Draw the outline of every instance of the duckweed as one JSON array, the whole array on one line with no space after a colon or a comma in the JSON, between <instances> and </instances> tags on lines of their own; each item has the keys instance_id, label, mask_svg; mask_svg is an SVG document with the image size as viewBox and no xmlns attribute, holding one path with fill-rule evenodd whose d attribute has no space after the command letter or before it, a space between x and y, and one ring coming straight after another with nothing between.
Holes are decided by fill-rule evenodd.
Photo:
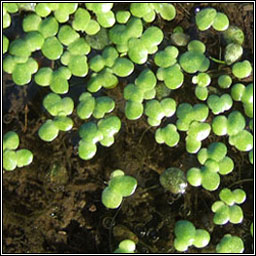
<instances>
[{"instance_id":1,"label":"duckweed","mask_svg":"<svg viewBox=\"0 0 256 256\"><path fill-rule=\"evenodd\" d=\"M155 26L151 26L145 30L139 39L133 38L131 38L128 42L128 52L127 52L129 57L134 63L138 64L142 64L146 62L149 54L153 54L157 52L158 48L157 46L162 42L163 38L163 33L159 28Z\"/></svg>"},{"instance_id":2,"label":"duckweed","mask_svg":"<svg viewBox=\"0 0 256 256\"><path fill-rule=\"evenodd\" d=\"M125 174L119 170L114 171L114 174L112 172L111 178L109 182L107 187L103 190L101 199L103 204L108 208L114 209L119 207L122 202L123 198L123 197L127 197L132 195L135 191L137 186L137 180L133 177ZM118 171L118 175L115 175L115 171Z\"/></svg>"},{"instance_id":3,"label":"duckweed","mask_svg":"<svg viewBox=\"0 0 256 256\"><path fill-rule=\"evenodd\" d=\"M149 69L144 69L135 80L135 84L129 84L125 87L124 92L124 97L127 101L125 107L125 113L126 117L130 120L135 120L139 118L140 118L143 113L144 109L144 107L142 103L144 99L149 99L154 98L155 94L155 88L157 80L153 72ZM150 104L154 104L154 100L153 103L148 103L148 110L150 105ZM157 121L156 120L152 120L152 124ZM150 113L147 111L146 116ZM175 106L169 106L172 108ZM156 123L153 125L157 125ZM151 118L150 121L148 122L151 122Z\"/></svg>"},{"instance_id":4,"label":"duckweed","mask_svg":"<svg viewBox=\"0 0 256 256\"><path fill-rule=\"evenodd\" d=\"M176 222L175 227L174 234L175 232L174 246L177 251L182 252L187 251L189 246L193 245L198 248L202 248L208 245L208 244L210 240L210 235L206 230L200 229L196 229L194 225L190 221L184 220L180 220Z\"/></svg>"},{"instance_id":5,"label":"duckweed","mask_svg":"<svg viewBox=\"0 0 256 256\"><path fill-rule=\"evenodd\" d=\"M186 173L175 167L167 168L159 177L160 183L166 191L176 194L184 194L188 184L214 192L223 183L222 176L229 174L236 168L223 141L230 143L229 149L234 147L239 151L246 152L249 162L253 165L253 84L251 80L253 69L249 60L241 59L247 53L243 51L244 34L241 29L231 24L226 14L209 7L196 11L195 20L191 19L191 30L195 24L201 39L208 35L206 31L211 28L217 31L213 35L214 41L219 35L222 44L224 61L215 59L210 56L212 52L202 41L196 40L189 29L171 24L176 15L176 9L172 3L132 3L125 10L114 8L114 3L39 3L33 4L3 3L3 29L17 25L16 12L22 12L21 35L13 37L8 35L13 29L4 30L2 51L4 55L3 70L11 76L14 83L20 86L27 84L34 86L32 81L45 88L46 95L43 100L46 117L40 118L42 124L38 130L38 137L45 142L52 142L60 133L69 131L74 127L72 134L78 133L81 140L77 142L78 156L83 160L91 160L96 154L99 146L110 147L115 141L115 136L121 129L121 119L136 120L142 117L141 121L148 127L157 144L165 144L169 147L176 147L181 138L185 138L186 153L196 154L200 166L188 167ZM245 191L239 188L232 190L223 186L219 193L219 200L212 204L213 220L214 225L239 224L244 220L243 211L240 206L246 199ZM120 207L124 198L133 195L137 186L137 180L119 169L111 173L108 185L102 192L101 201L107 208L114 209ZM207 230L196 229L192 222L180 220L175 223L173 247L180 252L186 252L191 245L201 249L209 244L210 236ZM8 171L27 166L33 161L33 153L27 149L19 149L20 140L17 132L9 131L3 136L3 168ZM216 246L216 253L242 253L244 249L243 241L238 237L226 234ZM186 79L196 85L193 89L197 99L206 103L197 103L192 98L182 102L180 94L173 90L183 87L187 91L191 85ZM135 240L125 239L119 243L115 253L134 253L136 248ZM123 89L123 99L117 102L114 98L109 97L109 90L118 86L113 95L118 95ZM85 89L82 93L70 88L77 80ZM212 137L203 142L210 134L212 129L215 141L211 143ZM111 113L115 109L120 118ZM27 128L26 115L24 133ZM216 66L210 65L213 59ZM72 100L71 95L79 100ZM215 136L226 136L219 139ZM68 93L65 97L59 95ZM239 108L240 101L243 108ZM84 123L77 127L80 122Z\"/></svg>"},{"instance_id":6,"label":"duckweed","mask_svg":"<svg viewBox=\"0 0 256 256\"><path fill-rule=\"evenodd\" d=\"M198 186L202 185L202 187L206 189L211 191L216 190L219 186L220 182L220 178L219 174L226 175L233 171L234 166L234 162L230 157L226 156L227 152L227 148L224 143L217 142L213 142L215 143L211 143L207 149L205 148L200 149L197 155L197 158L201 165L204 165L200 168L193 167L188 170L187 175L188 182L193 186Z\"/></svg>"},{"instance_id":7,"label":"duckweed","mask_svg":"<svg viewBox=\"0 0 256 256\"><path fill-rule=\"evenodd\" d=\"M119 131L121 127L121 122L119 118L115 116L110 116L103 119L100 119L96 125L93 121L85 123L80 127L79 131L79 135L81 139L79 143L78 152L79 157L84 160L88 160L93 158L97 151L97 147L96 145L99 141L101 145L106 147L110 147L114 142L114 135L119 132Z\"/></svg>"},{"instance_id":8,"label":"duckweed","mask_svg":"<svg viewBox=\"0 0 256 256\"><path fill-rule=\"evenodd\" d=\"M191 74L198 72L198 71L203 72L207 71L210 65L210 62L208 58L204 56L205 48L202 43L201 43L197 41L188 46L188 51L182 54L179 59L179 62L183 70L188 73Z\"/></svg>"},{"instance_id":9,"label":"duckweed","mask_svg":"<svg viewBox=\"0 0 256 256\"><path fill-rule=\"evenodd\" d=\"M165 68L159 68L157 72L157 76L158 80L163 81L167 88L172 89L172 90L177 89L182 86L184 79L184 75L182 72L179 64L173 64L175 65Z\"/></svg>"},{"instance_id":10,"label":"duckweed","mask_svg":"<svg viewBox=\"0 0 256 256\"><path fill-rule=\"evenodd\" d=\"M44 87L45 86L50 86L50 89L55 93L59 94L63 94L67 93L69 89L69 85L68 81L71 77L71 73L69 69L65 67L61 67L57 70L53 71L51 68L45 67L40 69L39 70L35 76L35 82L39 85Z\"/></svg>"},{"instance_id":11,"label":"duckweed","mask_svg":"<svg viewBox=\"0 0 256 256\"><path fill-rule=\"evenodd\" d=\"M243 104L244 111L247 116L251 118L253 118L253 84L251 83L246 86L240 83L236 83L238 84L233 85L231 89L231 94L232 98L236 101L241 101Z\"/></svg>"},{"instance_id":12,"label":"duckweed","mask_svg":"<svg viewBox=\"0 0 256 256\"><path fill-rule=\"evenodd\" d=\"M243 253L244 249L244 244L241 238L236 236L232 236L231 234L226 234L217 245L216 248L216 252L219 253Z\"/></svg>"},{"instance_id":13,"label":"duckweed","mask_svg":"<svg viewBox=\"0 0 256 256\"><path fill-rule=\"evenodd\" d=\"M211 208L214 213L215 213L213 220L213 222L217 225L223 225L227 223L228 221L234 224L237 224L242 222L243 218L243 212L240 206L236 204L241 204L245 201L246 197L244 190L240 189L236 189L232 191L227 188L225 188L220 191L219 196L221 200L222 201L217 201L213 204Z\"/></svg>"},{"instance_id":14,"label":"duckweed","mask_svg":"<svg viewBox=\"0 0 256 256\"><path fill-rule=\"evenodd\" d=\"M163 128L159 128L156 130L155 137L156 142L160 144L164 143L168 145L169 147L173 147L177 145L179 141L180 137L179 132L178 134L176 126L172 124L168 124L167 126Z\"/></svg>"},{"instance_id":15,"label":"duckweed","mask_svg":"<svg viewBox=\"0 0 256 256\"><path fill-rule=\"evenodd\" d=\"M220 88L226 89L230 87L232 83L232 78L228 75L223 75L219 76L218 80L218 84Z\"/></svg>"},{"instance_id":16,"label":"duckweed","mask_svg":"<svg viewBox=\"0 0 256 256\"><path fill-rule=\"evenodd\" d=\"M135 242L129 239L125 239L127 240L124 240L120 242L118 248L113 252L116 253L134 253L135 249L136 249L136 245Z\"/></svg>"},{"instance_id":17,"label":"duckweed","mask_svg":"<svg viewBox=\"0 0 256 256\"><path fill-rule=\"evenodd\" d=\"M212 124L212 128L214 133L219 136L228 135L229 135L229 141L230 145L235 146L238 150L243 151L249 151L252 149L253 145L253 138L252 134L248 131L244 129L245 127L245 119L241 112L237 111L232 111L228 116L228 118L222 115L220 115L214 118Z\"/></svg>"},{"instance_id":18,"label":"duckweed","mask_svg":"<svg viewBox=\"0 0 256 256\"><path fill-rule=\"evenodd\" d=\"M233 104L233 101L230 95L228 94L224 94L220 97L216 95L210 95L207 100L207 103L209 107L215 116L216 115L217 115L224 112L230 110Z\"/></svg>"},{"instance_id":19,"label":"duckweed","mask_svg":"<svg viewBox=\"0 0 256 256\"><path fill-rule=\"evenodd\" d=\"M190 36L186 34L182 31L183 32L175 31L174 29L173 33L174 32L171 36L171 40L172 44L176 45L177 46L186 46L188 44L190 37Z\"/></svg>"},{"instance_id":20,"label":"duckweed","mask_svg":"<svg viewBox=\"0 0 256 256\"><path fill-rule=\"evenodd\" d=\"M196 14L196 23L198 27L199 30L204 31L208 29L212 26L215 30L220 31L224 31L228 29L229 25L229 20L227 16L224 13L218 12L213 8L204 8Z\"/></svg>"},{"instance_id":21,"label":"duckweed","mask_svg":"<svg viewBox=\"0 0 256 256\"><path fill-rule=\"evenodd\" d=\"M3 140L3 168L7 171L13 171L16 167L20 168L31 164L33 160L33 154L30 150L26 149L22 149L16 150L19 146L20 142L19 137L17 133L13 131L9 131L4 135Z\"/></svg>"},{"instance_id":22,"label":"duckweed","mask_svg":"<svg viewBox=\"0 0 256 256\"><path fill-rule=\"evenodd\" d=\"M4 34L3 37L3 54L4 54L8 51L9 45L9 40Z\"/></svg>"},{"instance_id":23,"label":"duckweed","mask_svg":"<svg viewBox=\"0 0 256 256\"><path fill-rule=\"evenodd\" d=\"M171 4L167 3L132 3L130 6L130 10L133 16L140 18L142 18L146 22L152 22L155 18L156 16L156 12L157 14L159 13L161 17L165 20L170 21L174 19L176 15L176 11L175 7Z\"/></svg>"},{"instance_id":24,"label":"duckweed","mask_svg":"<svg viewBox=\"0 0 256 256\"><path fill-rule=\"evenodd\" d=\"M41 50L42 50L43 55L47 58L51 60L56 60L60 58L63 52L63 47L62 45L57 38L53 36L54 37L50 37L45 40Z\"/></svg>"},{"instance_id":25,"label":"duckweed","mask_svg":"<svg viewBox=\"0 0 256 256\"><path fill-rule=\"evenodd\" d=\"M196 23L199 29L203 31L208 29L213 25L215 17L216 17L217 13L215 9L213 8L205 8L197 13L196 18Z\"/></svg>"},{"instance_id":26,"label":"duckweed","mask_svg":"<svg viewBox=\"0 0 256 256\"><path fill-rule=\"evenodd\" d=\"M80 103L77 107L77 115L82 119L87 119L91 117L92 114L94 116L93 117L98 119L103 118L106 113L110 113L114 108L115 107L115 103L110 97L106 96L102 96L95 99L90 93L86 92L86 93L81 94L79 98Z\"/></svg>"},{"instance_id":27,"label":"duckweed","mask_svg":"<svg viewBox=\"0 0 256 256\"><path fill-rule=\"evenodd\" d=\"M225 53L224 57L225 61L228 65L230 65L237 61L242 55L243 54L243 50L242 46L236 43L231 43L227 45L225 49Z\"/></svg>"},{"instance_id":28,"label":"duckweed","mask_svg":"<svg viewBox=\"0 0 256 256\"><path fill-rule=\"evenodd\" d=\"M242 30L238 27L233 25L231 26L229 26L229 28L223 32L223 36L227 44L233 43L237 44L242 45L244 41L244 34Z\"/></svg>"},{"instance_id":29,"label":"duckweed","mask_svg":"<svg viewBox=\"0 0 256 256\"><path fill-rule=\"evenodd\" d=\"M248 77L251 73L252 71L252 67L249 61L247 60L243 60L245 61L235 63L232 67L232 72L234 75L235 76L240 79Z\"/></svg>"},{"instance_id":30,"label":"duckweed","mask_svg":"<svg viewBox=\"0 0 256 256\"><path fill-rule=\"evenodd\" d=\"M69 97L66 97L62 98L57 94L53 93L49 93L44 99L43 101L43 105L48 112L53 116L55 117L53 120L49 119L39 128L38 133L39 137L43 140L47 142L51 142L52 141L58 136L60 130L61 131L69 131L73 126L73 122L71 118L67 117L67 116L72 114L74 108L74 104L73 100Z\"/></svg>"},{"instance_id":31,"label":"duckweed","mask_svg":"<svg viewBox=\"0 0 256 256\"><path fill-rule=\"evenodd\" d=\"M3 21L2 19L3 23L2 22L3 29L4 29L8 28L11 24L11 15L9 14L15 13L17 12L19 8L18 4L14 3L3 3Z\"/></svg>"},{"instance_id":32,"label":"duckweed","mask_svg":"<svg viewBox=\"0 0 256 256\"><path fill-rule=\"evenodd\" d=\"M169 67L173 65L177 62L177 58L179 53L179 51L176 47L172 46L168 46L162 51L158 51L155 56L154 59L155 62L157 66L164 68L165 68Z\"/></svg>"},{"instance_id":33,"label":"duckweed","mask_svg":"<svg viewBox=\"0 0 256 256\"><path fill-rule=\"evenodd\" d=\"M120 10L118 11L117 11L116 15L116 19L118 23L123 24L127 23L128 19L129 21L130 15L131 15L129 11L124 11Z\"/></svg>"},{"instance_id":34,"label":"duckweed","mask_svg":"<svg viewBox=\"0 0 256 256\"><path fill-rule=\"evenodd\" d=\"M153 100L147 101L145 108L145 113L148 117L148 123L152 126L158 126L161 122L162 118L166 116L166 117L170 117L175 113L176 107L176 102L171 98L166 98L159 102L157 100Z\"/></svg>"},{"instance_id":35,"label":"duckweed","mask_svg":"<svg viewBox=\"0 0 256 256\"><path fill-rule=\"evenodd\" d=\"M36 73L38 69L38 64L33 58L13 56L9 55L4 59L3 68L3 70L8 73L12 74L12 78L16 85L22 86L29 83L30 82L32 78L32 74Z\"/></svg>"}]
</instances>

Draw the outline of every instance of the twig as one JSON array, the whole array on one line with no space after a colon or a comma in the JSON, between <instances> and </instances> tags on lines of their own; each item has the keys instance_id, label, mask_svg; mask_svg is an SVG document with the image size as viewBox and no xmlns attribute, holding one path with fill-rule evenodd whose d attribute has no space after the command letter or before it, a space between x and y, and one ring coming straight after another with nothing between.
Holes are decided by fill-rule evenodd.
<instances>
[{"instance_id":1,"label":"twig","mask_svg":"<svg viewBox=\"0 0 256 256\"><path fill-rule=\"evenodd\" d=\"M139 143L140 145L145 134L148 130L150 130L151 127L149 126L148 128L144 130L139 140Z\"/></svg>"},{"instance_id":2,"label":"twig","mask_svg":"<svg viewBox=\"0 0 256 256\"><path fill-rule=\"evenodd\" d=\"M252 182L255 180L252 178L249 178L241 180L235 182L228 186L229 188L235 185L246 182Z\"/></svg>"},{"instance_id":3,"label":"twig","mask_svg":"<svg viewBox=\"0 0 256 256\"><path fill-rule=\"evenodd\" d=\"M191 16L190 12L185 8L184 7L183 5L179 3L179 6L185 11L189 18Z\"/></svg>"},{"instance_id":4,"label":"twig","mask_svg":"<svg viewBox=\"0 0 256 256\"><path fill-rule=\"evenodd\" d=\"M112 234L112 228L114 224L115 219L120 211L122 207L122 202L119 208L113 217L110 225L109 234L109 249L111 253L112 251L112 243L111 245L112 241L112 237L111 232Z\"/></svg>"},{"instance_id":5,"label":"twig","mask_svg":"<svg viewBox=\"0 0 256 256\"><path fill-rule=\"evenodd\" d=\"M26 103L25 108L25 114L24 121L23 132L25 133L27 129L27 124L28 120L27 116L29 109L28 111L28 106Z\"/></svg>"}]
</instances>

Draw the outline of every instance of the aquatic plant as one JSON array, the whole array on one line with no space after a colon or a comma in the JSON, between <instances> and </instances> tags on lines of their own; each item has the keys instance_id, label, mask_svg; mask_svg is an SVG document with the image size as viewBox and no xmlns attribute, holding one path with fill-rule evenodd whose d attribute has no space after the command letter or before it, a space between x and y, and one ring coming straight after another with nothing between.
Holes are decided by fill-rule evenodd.
<instances>
[{"instance_id":1,"label":"aquatic plant","mask_svg":"<svg viewBox=\"0 0 256 256\"><path fill-rule=\"evenodd\" d=\"M196 229L194 225L190 221L184 220L180 220L176 222L174 231L175 235L174 246L176 250L181 252L186 251L187 251L189 246L194 246L198 248L202 248L208 245L208 244L210 240L210 235L206 230L202 229Z\"/></svg>"},{"instance_id":2,"label":"aquatic plant","mask_svg":"<svg viewBox=\"0 0 256 256\"><path fill-rule=\"evenodd\" d=\"M230 65L237 61L242 55L243 54L243 50L242 46L236 43L231 43L227 45L225 49L225 53L224 58L227 65Z\"/></svg>"},{"instance_id":3,"label":"aquatic plant","mask_svg":"<svg viewBox=\"0 0 256 256\"><path fill-rule=\"evenodd\" d=\"M156 142L160 144L164 143L168 145L169 147L173 147L177 145L180 139L180 136L175 125L171 124L168 124L166 127L162 128L158 128L155 133L155 138Z\"/></svg>"},{"instance_id":4,"label":"aquatic plant","mask_svg":"<svg viewBox=\"0 0 256 256\"><path fill-rule=\"evenodd\" d=\"M125 112L126 117L130 120L135 120L139 118L140 118L143 113L144 109L144 107L142 103L144 99L151 99L155 97L155 89L156 83L157 81L154 73L149 69L144 69L135 80L135 84L129 84L125 87L124 92L124 98L126 99Z\"/></svg>"},{"instance_id":5,"label":"aquatic plant","mask_svg":"<svg viewBox=\"0 0 256 256\"><path fill-rule=\"evenodd\" d=\"M13 56L9 55L4 59L3 66L3 70L7 73L12 74L12 78L15 84L22 86L27 84L31 81L32 77L32 74L36 73L38 69L38 63L31 57L25 57Z\"/></svg>"},{"instance_id":6,"label":"aquatic plant","mask_svg":"<svg viewBox=\"0 0 256 256\"><path fill-rule=\"evenodd\" d=\"M48 120L39 128L38 133L39 137L43 140L49 142L53 141L58 135L60 130L61 131L69 131L73 126L73 122L71 118L67 117L68 115L72 114L74 108L74 104L73 100L69 97L66 97L62 98L57 94L53 93L49 93L44 99L43 101L43 105L48 112L53 116L56 117L52 120Z\"/></svg>"},{"instance_id":7,"label":"aquatic plant","mask_svg":"<svg viewBox=\"0 0 256 256\"><path fill-rule=\"evenodd\" d=\"M152 126L158 126L161 122L162 118L166 117L170 117L175 113L176 107L176 103L174 99L170 98L165 98L160 102L156 100L150 100L146 102L145 111L146 116L148 116L148 123Z\"/></svg>"},{"instance_id":8,"label":"aquatic plant","mask_svg":"<svg viewBox=\"0 0 256 256\"><path fill-rule=\"evenodd\" d=\"M121 122L119 118L115 116L110 116L105 118L98 121L97 125L93 122L89 122L85 123L80 127L79 131L79 135L81 138L78 149L78 154L81 159L88 160L94 157L94 154L95 156L97 150L96 143L99 142L102 146L109 147L114 143L114 135L119 132L119 131L121 127Z\"/></svg>"},{"instance_id":9,"label":"aquatic plant","mask_svg":"<svg viewBox=\"0 0 256 256\"><path fill-rule=\"evenodd\" d=\"M224 112L230 110L233 104L233 101L230 95L228 94L224 94L220 97L212 94L208 97L207 102L208 105L214 115L217 115Z\"/></svg>"},{"instance_id":10,"label":"aquatic plant","mask_svg":"<svg viewBox=\"0 0 256 256\"><path fill-rule=\"evenodd\" d=\"M221 200L222 201L215 201L211 208L212 210L215 214L213 220L213 222L217 225L223 225L227 223L228 221L235 224L241 223L243 219L243 212L241 208L236 204L241 204L245 201L246 197L244 190L240 189L236 189L232 191L227 188L225 188L220 191L219 196Z\"/></svg>"},{"instance_id":11,"label":"aquatic plant","mask_svg":"<svg viewBox=\"0 0 256 256\"><path fill-rule=\"evenodd\" d=\"M210 63L209 59L204 55L206 48L201 42L196 40L196 41L190 43L194 43L187 46L188 51L184 53L180 56L179 61L181 68L186 72L190 74L192 74L198 72L198 71L203 72L207 71L209 67Z\"/></svg>"},{"instance_id":12,"label":"aquatic plant","mask_svg":"<svg viewBox=\"0 0 256 256\"><path fill-rule=\"evenodd\" d=\"M69 69L65 67L61 67L58 69L54 71L50 68L48 67L44 67L39 69L34 78L35 82L42 87L49 86L52 91L53 92L59 94L64 94L68 92L69 90L69 85L68 81L71 77L71 73Z\"/></svg>"},{"instance_id":13,"label":"aquatic plant","mask_svg":"<svg viewBox=\"0 0 256 256\"><path fill-rule=\"evenodd\" d=\"M185 143L186 155L193 154L189 160L197 159L200 165L188 165L187 170L171 167L159 172L159 183L163 188L161 192L181 196L186 193L188 183L192 186L214 191L221 187L219 193L220 201L212 202L213 224L222 225L228 222L239 225L243 220L243 209L236 204L242 204L246 199L246 193L239 188L232 191L222 186L222 175L235 175L240 166L228 156L228 150L246 152L249 162L253 165L253 89L252 76L253 70L251 62L242 58L250 56L243 48L245 36L241 29L231 24L227 15L210 6L196 11L195 20L191 19L191 27L197 32L192 36L190 29L181 27L182 22L172 22L173 26L169 26L178 13L173 3L132 3L126 8L115 8L114 3L3 3L3 71L11 75L12 82L19 86L38 84L42 90L44 111L40 119L41 125L37 132L40 139L46 142L52 142L62 132L69 132L73 135L79 137L73 146L80 162L92 160L96 155L98 147L111 147L114 143L118 132L122 133L121 127L127 128L127 124L141 122L157 144L166 144L161 148L176 147ZM106 208L113 209L120 207L124 198L133 195L141 180L125 174L121 169L111 173L107 187L102 191L101 201ZM210 234L205 230L196 228L190 221L180 220L175 223L173 247L180 252L187 251L191 245L203 249L210 241ZM18 149L19 139L17 133L10 131L3 136L3 166L6 171L29 165L33 159L33 153L26 149ZM238 237L226 234L216 247L217 253L238 253L244 250L243 241ZM210 34L212 29L221 40L222 60L214 58L204 39ZM124 239L114 253L134 253L136 248L134 240ZM16 26L16 21L11 19L18 12L22 12L21 35L9 36L10 26ZM182 91L194 90L195 97L183 98ZM251 235L253 227L251 223L250 229ZM239 108L240 101L243 108ZM145 132L139 140L141 142Z\"/></svg>"},{"instance_id":14,"label":"aquatic plant","mask_svg":"<svg viewBox=\"0 0 256 256\"><path fill-rule=\"evenodd\" d=\"M82 119L87 119L91 117L92 114L94 118L100 119L98 118L103 118L106 113L110 113L114 108L115 104L114 100L107 96L102 96L95 99L91 94L87 92L80 95L79 100L80 102L77 107L77 115Z\"/></svg>"},{"instance_id":15,"label":"aquatic plant","mask_svg":"<svg viewBox=\"0 0 256 256\"><path fill-rule=\"evenodd\" d=\"M4 29L9 27L11 24L11 15L9 14L15 13L17 12L19 8L18 4L14 3L3 3L3 23L2 25Z\"/></svg>"},{"instance_id":16,"label":"aquatic plant","mask_svg":"<svg viewBox=\"0 0 256 256\"><path fill-rule=\"evenodd\" d=\"M211 82L211 78L209 74L202 72L199 73L199 74L192 77L192 83L195 84L196 84L195 93L196 97L200 100L205 101L208 97L208 91L207 87L209 86Z\"/></svg>"},{"instance_id":17,"label":"aquatic plant","mask_svg":"<svg viewBox=\"0 0 256 256\"><path fill-rule=\"evenodd\" d=\"M253 84L251 83L246 86L245 86L241 83L237 83L231 86L231 95L234 101L240 101L243 103L244 111L247 116L251 118L253 118Z\"/></svg>"},{"instance_id":18,"label":"aquatic plant","mask_svg":"<svg viewBox=\"0 0 256 256\"><path fill-rule=\"evenodd\" d=\"M186 143L186 148L189 153L197 153L198 151L201 147L201 141L207 138L210 133L211 129L211 126L207 123L204 122L208 116L209 111L208 107L204 104L200 103L193 106L191 104L187 103L183 103L178 106L176 114L178 118L176 125L178 130L187 132Z\"/></svg>"},{"instance_id":19,"label":"aquatic plant","mask_svg":"<svg viewBox=\"0 0 256 256\"><path fill-rule=\"evenodd\" d=\"M165 20L170 21L174 19L176 14L176 10L175 8L172 4L166 3L132 3L130 6L130 11L134 17L142 18L146 22L153 22L156 16L156 13L159 13L161 17Z\"/></svg>"},{"instance_id":20,"label":"aquatic plant","mask_svg":"<svg viewBox=\"0 0 256 256\"><path fill-rule=\"evenodd\" d=\"M122 203L123 197L127 197L132 195L134 193L137 186L137 181L134 177L127 175L121 170L116 170L111 173L110 180L107 187L103 190L101 199L103 204L108 208L114 209L119 207Z\"/></svg>"},{"instance_id":21,"label":"aquatic plant","mask_svg":"<svg viewBox=\"0 0 256 256\"><path fill-rule=\"evenodd\" d=\"M19 137L17 133L13 131L9 131L4 135L3 140L3 168L7 171L13 171L16 167L20 168L31 164L33 160L33 155L31 151L27 149L22 149L16 150L18 147L20 142Z\"/></svg>"},{"instance_id":22,"label":"aquatic plant","mask_svg":"<svg viewBox=\"0 0 256 256\"><path fill-rule=\"evenodd\" d=\"M185 192L187 185L186 177L185 176L183 171L178 168L173 167L166 169L160 176L159 181L160 179L160 183L164 188L164 189L173 193L174 194L182 194Z\"/></svg>"},{"instance_id":23,"label":"aquatic plant","mask_svg":"<svg viewBox=\"0 0 256 256\"><path fill-rule=\"evenodd\" d=\"M129 239L124 239L126 240L121 241L118 246L118 248L113 252L116 253L134 253L134 252L136 248L136 246L135 242Z\"/></svg>"},{"instance_id":24,"label":"aquatic plant","mask_svg":"<svg viewBox=\"0 0 256 256\"><path fill-rule=\"evenodd\" d=\"M243 151L249 151L252 149L253 145L253 138L252 134L248 131L244 129L246 124L244 116L238 111L232 111L228 116L228 118L222 115L219 115L214 118L212 124L212 128L214 133L219 136L228 135L229 135L229 144L236 147L238 150Z\"/></svg>"},{"instance_id":25,"label":"aquatic plant","mask_svg":"<svg viewBox=\"0 0 256 256\"><path fill-rule=\"evenodd\" d=\"M196 23L198 27L199 30L203 31L208 29L212 26L215 30L220 31L224 31L228 29L229 25L229 21L228 17L225 14L221 12L217 12L214 8L205 8L201 10L196 14Z\"/></svg>"},{"instance_id":26,"label":"aquatic plant","mask_svg":"<svg viewBox=\"0 0 256 256\"><path fill-rule=\"evenodd\" d=\"M219 174L226 175L233 171L234 166L234 162L230 157L226 156L227 152L227 148L224 143L214 142L209 145L207 149L203 148L198 152L197 157L198 160L202 166L201 168L193 167L188 170L187 175L187 179L190 185L197 187L201 185L205 189L211 191L216 190L219 186L220 182L220 178Z\"/></svg>"},{"instance_id":27,"label":"aquatic plant","mask_svg":"<svg viewBox=\"0 0 256 256\"><path fill-rule=\"evenodd\" d=\"M237 236L233 236L230 234L226 234L217 245L216 248L216 252L219 253L243 253L244 249L244 244L241 238Z\"/></svg>"},{"instance_id":28,"label":"aquatic plant","mask_svg":"<svg viewBox=\"0 0 256 256\"><path fill-rule=\"evenodd\" d=\"M229 88L231 86L232 82L232 78L228 75L222 75L220 76L219 76L218 80L218 84L220 88L225 89Z\"/></svg>"},{"instance_id":29,"label":"aquatic plant","mask_svg":"<svg viewBox=\"0 0 256 256\"><path fill-rule=\"evenodd\" d=\"M232 72L234 75L235 76L240 79L248 77L251 73L252 71L252 67L249 61L247 60L243 60L245 61L235 63L232 67Z\"/></svg>"}]
</instances>

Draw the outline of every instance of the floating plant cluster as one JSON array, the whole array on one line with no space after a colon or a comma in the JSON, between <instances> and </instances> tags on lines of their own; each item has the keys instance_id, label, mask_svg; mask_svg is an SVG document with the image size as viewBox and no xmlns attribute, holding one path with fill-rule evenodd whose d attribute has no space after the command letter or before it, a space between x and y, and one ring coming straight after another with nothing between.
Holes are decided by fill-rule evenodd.
<instances>
[{"instance_id":1,"label":"floating plant cluster","mask_svg":"<svg viewBox=\"0 0 256 256\"><path fill-rule=\"evenodd\" d=\"M33 81L41 87L49 87L49 91L42 103L43 107L53 117L44 122L38 130L38 137L47 143L52 143L60 133L70 131L74 126L73 116L77 117L84 123L77 128L80 138L78 145L78 156L83 160L89 160L96 156L98 143L105 147L110 147L115 142L115 136L122 128L123 121L115 112L117 101L103 93L118 86L120 79L135 77L133 81L126 84L122 94L124 104L123 113L127 120L136 120L146 117L148 125L155 133L155 141L159 144L165 144L169 147L177 147L181 139L181 134L185 133L185 146L188 153L196 154L201 167L192 167L184 172L176 168L168 168L160 177L160 184L168 191L174 194L184 193L187 186L187 180L189 185L211 191L217 190L221 182L221 176L230 174L235 168L234 163L229 154L227 146L249 153L249 160L253 165L253 83L247 84L246 79L252 74L252 66L249 60L242 59L244 35L242 30L230 24L227 15L210 7L202 9L195 15L195 24L200 34L207 30L221 34L226 44L223 60L218 60L210 56L206 44L199 40L190 40L184 29L178 26L174 30L169 40L159 27L151 24L157 17L171 24L176 15L176 9L172 3L131 3L129 9L114 11L114 3L41 3L34 4L3 3L3 31L12 25L12 15L21 10L25 10L22 26L23 32L21 37L11 40L3 34L3 71L10 74L16 86L24 86ZM243 222L243 211L239 205L246 200L246 193L241 189L230 190L224 187L219 194L220 200L212 205L213 219L214 225L223 225L229 222L237 224ZM117 170L112 173L107 186L102 193L102 202L107 208L116 209L121 205L124 198L132 195L139 185L134 177L127 175L121 170ZM191 245L202 249L210 243L210 233L203 229L196 229L193 223L187 220L178 220L175 225L174 248L178 251L187 251ZM9 131L3 137L3 166L6 171L12 171L16 168L30 165L33 159L33 153L26 149L18 149L19 139L17 132ZM226 233L216 247L216 253L241 253L245 249L241 238ZM198 103L193 105L188 102L180 102L169 96L172 90L184 90L184 83L191 85ZM70 79L73 77L85 78L84 89L77 101L64 95L70 90ZM134 241L127 239L122 241L114 253L132 253L137 249ZM218 140L203 148L201 143L208 138L211 133L217 138L228 137L229 146ZM220 72L216 80L210 71L212 61L223 66L228 72ZM55 66L40 66L34 54L35 52L52 62L56 62ZM244 111L239 111L233 108L234 102L241 102ZM168 41L167 47L163 45L164 39ZM247 229L252 231L252 225Z\"/></svg>"}]
</instances>

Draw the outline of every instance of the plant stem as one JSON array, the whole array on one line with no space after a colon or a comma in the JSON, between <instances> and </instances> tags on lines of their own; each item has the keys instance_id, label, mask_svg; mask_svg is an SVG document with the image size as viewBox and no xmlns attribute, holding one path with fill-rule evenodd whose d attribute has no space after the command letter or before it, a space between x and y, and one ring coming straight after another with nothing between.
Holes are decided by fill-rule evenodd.
<instances>
[{"instance_id":1,"label":"plant stem","mask_svg":"<svg viewBox=\"0 0 256 256\"><path fill-rule=\"evenodd\" d=\"M246 182L253 182L253 179L252 178L248 178L248 179L239 180L235 182L229 186L228 185L229 188L235 185Z\"/></svg>"},{"instance_id":2,"label":"plant stem","mask_svg":"<svg viewBox=\"0 0 256 256\"><path fill-rule=\"evenodd\" d=\"M116 212L112 219L109 231L109 248L110 252L114 251L112 249L112 229L115 219L120 211L122 207L123 202L122 202L119 208Z\"/></svg>"},{"instance_id":3,"label":"plant stem","mask_svg":"<svg viewBox=\"0 0 256 256\"><path fill-rule=\"evenodd\" d=\"M213 61L220 64L226 64L225 61L220 60L210 56L209 58Z\"/></svg>"}]
</instances>

